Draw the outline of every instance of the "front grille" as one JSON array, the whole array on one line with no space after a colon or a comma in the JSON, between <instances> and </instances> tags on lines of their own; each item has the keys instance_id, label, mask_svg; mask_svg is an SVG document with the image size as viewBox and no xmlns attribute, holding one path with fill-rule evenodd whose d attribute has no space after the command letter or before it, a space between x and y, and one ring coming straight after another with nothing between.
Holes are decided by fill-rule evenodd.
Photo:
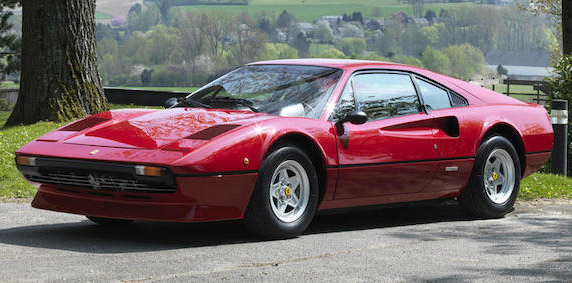
<instances>
[{"instance_id":1,"label":"front grille","mask_svg":"<svg viewBox=\"0 0 572 283\"><path fill-rule=\"evenodd\" d=\"M30 181L46 184L60 185L60 186L89 189L93 192L111 191L120 192L135 192L168 193L177 191L173 176L168 169L162 168L162 176L158 177L138 176L135 172L135 166L131 165L87 161L59 159L51 158L37 158L38 167L22 166L17 167Z\"/></svg>"},{"instance_id":2,"label":"front grille","mask_svg":"<svg viewBox=\"0 0 572 283\"><path fill-rule=\"evenodd\" d=\"M122 177L116 177L108 175L93 174L83 175L76 175L71 173L65 174L59 173L47 173L40 176L28 176L29 179L34 182L50 184L63 185L77 187L100 190L125 191L154 192L172 192L176 191L176 188L164 187L158 187L135 180Z\"/></svg>"}]
</instances>

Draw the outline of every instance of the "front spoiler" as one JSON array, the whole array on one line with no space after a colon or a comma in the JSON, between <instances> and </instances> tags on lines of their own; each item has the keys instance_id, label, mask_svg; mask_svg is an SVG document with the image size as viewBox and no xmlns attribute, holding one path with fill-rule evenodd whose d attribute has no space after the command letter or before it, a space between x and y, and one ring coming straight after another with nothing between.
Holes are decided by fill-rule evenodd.
<instances>
[{"instance_id":1,"label":"front spoiler","mask_svg":"<svg viewBox=\"0 0 572 283\"><path fill-rule=\"evenodd\" d=\"M178 192L165 194L149 193L101 192L88 189L66 187L54 185L43 184L39 186L38 191L32 203L32 207L40 209L83 215L111 218L151 221L178 222L204 222L237 219L242 219L252 193L258 173L249 173L245 174L208 176L196 177L177 177Z\"/></svg>"}]
</instances>

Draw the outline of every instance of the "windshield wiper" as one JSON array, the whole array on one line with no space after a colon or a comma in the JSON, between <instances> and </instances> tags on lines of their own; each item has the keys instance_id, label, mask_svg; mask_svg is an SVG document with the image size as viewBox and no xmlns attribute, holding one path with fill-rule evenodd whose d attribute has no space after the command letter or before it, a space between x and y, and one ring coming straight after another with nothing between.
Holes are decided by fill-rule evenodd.
<instances>
[{"instance_id":1,"label":"windshield wiper","mask_svg":"<svg viewBox=\"0 0 572 283\"><path fill-rule=\"evenodd\" d=\"M189 97L183 97L179 103L183 103L192 106L201 107L210 109L213 108L212 106L208 105L193 99Z\"/></svg>"},{"instance_id":2,"label":"windshield wiper","mask_svg":"<svg viewBox=\"0 0 572 283\"><path fill-rule=\"evenodd\" d=\"M251 111L256 112L260 112L260 110L253 106L253 105L252 101L246 99L229 97L208 97L210 98L206 98L210 104L226 104L226 105L230 104L235 106L237 105L241 105L249 108Z\"/></svg>"}]
</instances>

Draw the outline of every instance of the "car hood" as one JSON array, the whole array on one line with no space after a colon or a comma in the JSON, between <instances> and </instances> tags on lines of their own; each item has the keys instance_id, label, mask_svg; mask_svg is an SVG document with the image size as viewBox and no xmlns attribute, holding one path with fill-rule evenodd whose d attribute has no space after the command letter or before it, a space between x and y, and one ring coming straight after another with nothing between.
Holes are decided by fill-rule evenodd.
<instances>
[{"instance_id":1,"label":"car hood","mask_svg":"<svg viewBox=\"0 0 572 283\"><path fill-rule=\"evenodd\" d=\"M66 139L63 143L125 148L158 149L170 144L178 140L186 138L216 125L218 130L211 131L207 136L203 134L200 138L205 139L219 135L229 130L263 119L269 119L272 115L243 111L191 108L175 108L171 109L134 113L129 115L124 112L119 115L113 115L115 111L109 112L110 120L100 125L84 130L76 136Z\"/></svg>"}]
</instances>

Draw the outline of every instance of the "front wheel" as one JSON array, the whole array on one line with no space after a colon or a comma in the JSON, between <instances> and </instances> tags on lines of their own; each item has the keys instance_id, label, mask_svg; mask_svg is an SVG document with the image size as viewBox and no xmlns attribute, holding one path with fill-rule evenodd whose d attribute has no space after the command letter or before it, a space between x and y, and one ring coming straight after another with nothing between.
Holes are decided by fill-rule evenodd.
<instances>
[{"instance_id":1,"label":"front wheel","mask_svg":"<svg viewBox=\"0 0 572 283\"><path fill-rule=\"evenodd\" d=\"M501 217L512 210L518 194L521 176L521 169L519 159L514 146L505 138L501 136L493 136L485 141L479 148L477 154L475 162L468 186L463 191L459 197L459 204L470 214L478 217L489 218L496 218Z\"/></svg>"},{"instance_id":2,"label":"front wheel","mask_svg":"<svg viewBox=\"0 0 572 283\"><path fill-rule=\"evenodd\" d=\"M263 161L252 197L244 217L246 228L253 234L266 238L287 238L297 236L303 232L311 221L317 208L318 196L318 180L316 171L311 161L305 153L297 147L286 146L278 149L268 155Z\"/></svg>"}]
</instances>

